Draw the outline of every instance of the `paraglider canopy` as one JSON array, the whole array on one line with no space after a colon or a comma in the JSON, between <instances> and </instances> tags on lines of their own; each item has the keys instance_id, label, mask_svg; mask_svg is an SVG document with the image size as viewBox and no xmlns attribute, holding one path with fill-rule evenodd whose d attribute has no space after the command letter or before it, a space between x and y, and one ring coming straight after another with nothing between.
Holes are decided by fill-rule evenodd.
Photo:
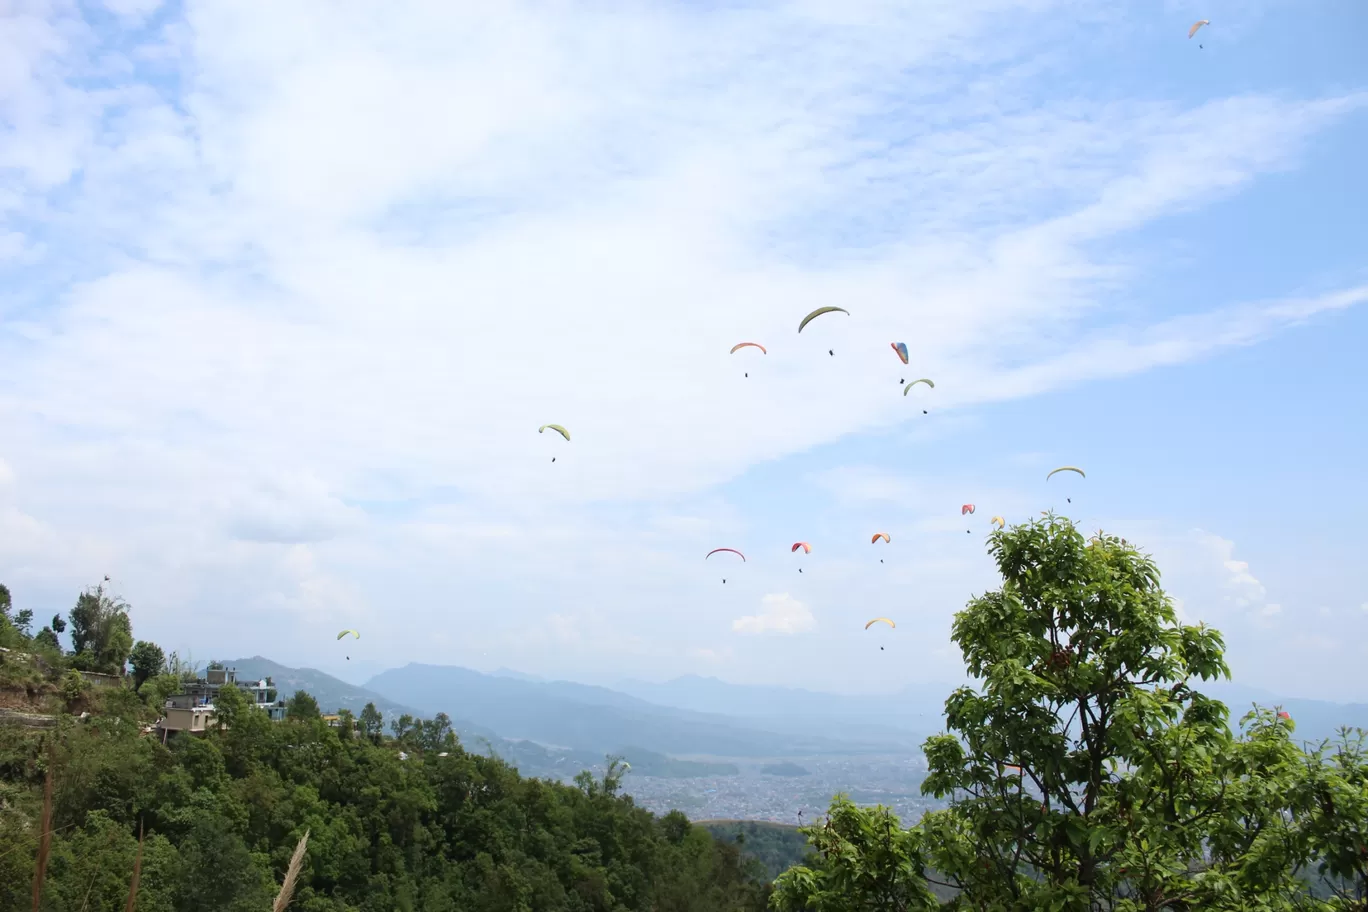
<instances>
[{"instance_id":1,"label":"paraglider canopy","mask_svg":"<svg viewBox=\"0 0 1368 912\"><path fill-rule=\"evenodd\" d=\"M903 364L908 364L908 350L906 344L902 342L894 342L889 343Z\"/></svg>"},{"instance_id":2,"label":"paraglider canopy","mask_svg":"<svg viewBox=\"0 0 1368 912\"><path fill-rule=\"evenodd\" d=\"M963 504L961 510L962 515L974 513L976 508L974 504Z\"/></svg>"},{"instance_id":3,"label":"paraglider canopy","mask_svg":"<svg viewBox=\"0 0 1368 912\"><path fill-rule=\"evenodd\" d=\"M824 306L814 310L803 318L798 327L798 332L801 333L805 326L815 318L826 313L839 312L849 315L849 311L845 310L844 308L832 306Z\"/></svg>"},{"instance_id":4,"label":"paraglider canopy","mask_svg":"<svg viewBox=\"0 0 1368 912\"><path fill-rule=\"evenodd\" d=\"M730 353L733 354L740 349L746 347L754 347L759 349L763 354L767 354L767 351L763 345L753 342L741 342L731 348Z\"/></svg>"},{"instance_id":5,"label":"paraglider canopy","mask_svg":"<svg viewBox=\"0 0 1368 912\"><path fill-rule=\"evenodd\" d=\"M714 554L721 552L728 552L733 553L741 557L744 562L746 558L740 551L733 548L718 548L708 552L704 559L706 559Z\"/></svg>"},{"instance_id":6,"label":"paraglider canopy","mask_svg":"<svg viewBox=\"0 0 1368 912\"><path fill-rule=\"evenodd\" d=\"M890 543L891 540L888 534L884 532L876 532L871 538L871 544L875 543L882 538L885 543Z\"/></svg>"},{"instance_id":7,"label":"paraglider canopy","mask_svg":"<svg viewBox=\"0 0 1368 912\"><path fill-rule=\"evenodd\" d=\"M359 633L355 630L350 629L346 629L337 634L336 640L339 640L349 633L353 635L354 638L359 639Z\"/></svg>"},{"instance_id":8,"label":"paraglider canopy","mask_svg":"<svg viewBox=\"0 0 1368 912\"><path fill-rule=\"evenodd\" d=\"M801 547L805 554L810 553L811 549L810 544L800 541L794 543L791 548L791 553L798 551Z\"/></svg>"},{"instance_id":9,"label":"paraglider canopy","mask_svg":"<svg viewBox=\"0 0 1368 912\"><path fill-rule=\"evenodd\" d=\"M881 622L886 624L892 628L896 628L896 624L891 619L884 617L877 617L867 622L864 629L868 630L873 624Z\"/></svg>"},{"instance_id":10,"label":"paraglider canopy","mask_svg":"<svg viewBox=\"0 0 1368 912\"><path fill-rule=\"evenodd\" d=\"M1211 24L1209 20L1204 19L1196 21L1190 28L1188 34L1188 39L1192 38L1195 34L1202 26Z\"/></svg>"},{"instance_id":11,"label":"paraglider canopy","mask_svg":"<svg viewBox=\"0 0 1368 912\"><path fill-rule=\"evenodd\" d=\"M1001 516L995 516L989 521L993 524L997 525L999 529L1005 527L1005 519Z\"/></svg>"},{"instance_id":12,"label":"paraglider canopy","mask_svg":"<svg viewBox=\"0 0 1368 912\"><path fill-rule=\"evenodd\" d=\"M906 385L904 392L904 396L906 396L912 387L920 383L924 383L934 389L935 385L933 381L928 378L919 378Z\"/></svg>"},{"instance_id":13,"label":"paraglider canopy","mask_svg":"<svg viewBox=\"0 0 1368 912\"><path fill-rule=\"evenodd\" d=\"M562 426L558 424L547 424L542 426L538 430L539 433L543 433L548 428L558 433L568 442L571 438L570 432Z\"/></svg>"},{"instance_id":14,"label":"paraglider canopy","mask_svg":"<svg viewBox=\"0 0 1368 912\"><path fill-rule=\"evenodd\" d=\"M1085 473L1080 468L1072 466L1062 466L1053 470L1047 474L1047 481L1055 474L1067 471L1076 473L1085 478L1086 478Z\"/></svg>"}]
</instances>

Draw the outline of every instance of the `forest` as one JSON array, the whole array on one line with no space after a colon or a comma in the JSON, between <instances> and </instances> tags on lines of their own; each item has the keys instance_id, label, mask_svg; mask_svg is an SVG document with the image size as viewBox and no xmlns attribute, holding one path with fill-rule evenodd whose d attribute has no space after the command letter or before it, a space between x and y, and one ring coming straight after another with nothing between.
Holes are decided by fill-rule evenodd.
<instances>
[{"instance_id":1,"label":"forest","mask_svg":"<svg viewBox=\"0 0 1368 912\"><path fill-rule=\"evenodd\" d=\"M1256 706L1232 733L1228 707L1201 694L1201 681L1229 676L1219 631L1179 623L1152 561L1130 542L1100 534L1087 538L1066 519L1051 516L993 533L989 543L1002 583L958 612L951 633L977 686L958 689L945 702L945 730L923 744L929 772L922 791L948 803L914 822L834 796L827 817L793 834L745 822L692 823L678 811L657 817L621 791L627 768L612 759L601 777L583 771L571 786L523 776L497 758L464 751L447 718L386 720L372 707L329 726L308 693L295 694L286 721L273 722L229 686L217 698L217 723L202 735L155 736L159 706L196 670L133 634L129 607L97 586L81 594L70 612L31 634L33 617L0 591L0 804L0 910L279 910L534 910L802 910L830 912L948 908L992 910L1368 910L1368 759L1363 732L1344 730L1333 742L1301 744L1288 713ZM83 672L122 676L116 686L96 687ZM72 649L64 653L57 636L70 625Z\"/></svg>"}]
</instances>

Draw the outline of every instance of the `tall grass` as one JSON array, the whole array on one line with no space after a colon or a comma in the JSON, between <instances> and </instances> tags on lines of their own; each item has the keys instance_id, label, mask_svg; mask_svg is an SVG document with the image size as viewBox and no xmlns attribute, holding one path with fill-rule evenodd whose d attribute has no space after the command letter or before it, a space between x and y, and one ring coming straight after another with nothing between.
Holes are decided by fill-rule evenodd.
<instances>
[{"instance_id":1,"label":"tall grass","mask_svg":"<svg viewBox=\"0 0 1368 912\"><path fill-rule=\"evenodd\" d=\"M273 905L272 912L283 912L290 903L304 859L309 833L306 829L293 853L282 885Z\"/></svg>"}]
</instances>

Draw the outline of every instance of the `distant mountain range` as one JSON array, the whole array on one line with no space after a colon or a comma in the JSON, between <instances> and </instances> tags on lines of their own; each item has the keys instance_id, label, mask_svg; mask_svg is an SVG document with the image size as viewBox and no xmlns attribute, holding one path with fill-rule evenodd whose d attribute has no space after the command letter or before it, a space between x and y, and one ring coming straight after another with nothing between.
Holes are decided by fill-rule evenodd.
<instances>
[{"instance_id":1,"label":"distant mountain range","mask_svg":"<svg viewBox=\"0 0 1368 912\"><path fill-rule=\"evenodd\" d=\"M853 696L779 687L736 684L691 674L660 683L625 680L614 689L565 681L552 681L503 668L490 675L458 667L413 664L378 674L358 688L314 669L294 669L258 656L226 663L243 678L271 677L286 700L298 689L312 693L326 713L343 707L357 714L370 701L384 714L387 724L403 714L427 718L446 711L467 748L492 750L530 775L566 778L585 768L602 767L604 754L624 754L638 776L734 775L738 770L725 758L768 760L819 755L892 754L916 751L924 737L943 728L942 705L954 685L927 686L887 696ZM1286 709L1296 724L1295 738L1314 742L1333 737L1340 726L1368 727L1368 705L1279 697L1262 690L1227 682L1195 682L1196 688L1228 704L1234 726L1252 703Z\"/></svg>"},{"instance_id":2,"label":"distant mountain range","mask_svg":"<svg viewBox=\"0 0 1368 912\"><path fill-rule=\"evenodd\" d=\"M810 721L798 727L791 718L783 730L759 724L757 720L670 707L606 688L563 681L544 682L503 675L488 675L460 667L412 664L377 675L365 687L401 703L418 707L428 714L442 711L497 731L504 736L580 750L612 750L623 744L636 744L651 752L687 757L764 758L817 755L843 755L899 752L907 749L905 738L840 738L817 732Z\"/></svg>"}]
</instances>

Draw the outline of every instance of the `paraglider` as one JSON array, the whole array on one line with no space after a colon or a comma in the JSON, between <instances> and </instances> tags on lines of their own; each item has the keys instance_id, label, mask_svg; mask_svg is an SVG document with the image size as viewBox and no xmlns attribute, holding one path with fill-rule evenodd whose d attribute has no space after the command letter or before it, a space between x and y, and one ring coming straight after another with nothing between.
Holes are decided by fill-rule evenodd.
<instances>
[{"instance_id":1,"label":"paraglider","mask_svg":"<svg viewBox=\"0 0 1368 912\"><path fill-rule=\"evenodd\" d=\"M1085 473L1079 468L1072 466L1063 466L1053 470L1047 474L1046 481L1056 473L1068 471L1077 473L1082 477L1086 478ZM1071 498L1066 498L1067 502L1071 503Z\"/></svg>"},{"instance_id":2,"label":"paraglider","mask_svg":"<svg viewBox=\"0 0 1368 912\"><path fill-rule=\"evenodd\" d=\"M565 428L558 424L547 424L542 426L538 430L538 434L542 433L548 428L558 433L568 442L570 441L570 432ZM552 461L553 463L557 460L553 455Z\"/></svg>"},{"instance_id":3,"label":"paraglider","mask_svg":"<svg viewBox=\"0 0 1368 912\"><path fill-rule=\"evenodd\" d=\"M908 364L908 350L906 344L902 342L891 342L891 346L899 358L904 365Z\"/></svg>"},{"instance_id":4,"label":"paraglider","mask_svg":"<svg viewBox=\"0 0 1368 912\"><path fill-rule=\"evenodd\" d=\"M801 548L805 554L810 554L811 550L811 546L805 542L800 541L794 543L791 548L791 553L795 552Z\"/></svg>"},{"instance_id":5,"label":"paraglider","mask_svg":"<svg viewBox=\"0 0 1368 912\"><path fill-rule=\"evenodd\" d=\"M963 504L961 510L961 515L972 514L974 513L976 508L974 504Z\"/></svg>"},{"instance_id":6,"label":"paraglider","mask_svg":"<svg viewBox=\"0 0 1368 912\"><path fill-rule=\"evenodd\" d=\"M936 388L934 382L928 378L920 378L913 381L905 386L903 395L906 397L912 388L914 386L922 382L932 389ZM923 414L928 413L924 409Z\"/></svg>"},{"instance_id":7,"label":"paraglider","mask_svg":"<svg viewBox=\"0 0 1368 912\"><path fill-rule=\"evenodd\" d=\"M1005 527L1005 519L1001 516L995 516L989 521L1000 529Z\"/></svg>"},{"instance_id":8,"label":"paraglider","mask_svg":"<svg viewBox=\"0 0 1368 912\"><path fill-rule=\"evenodd\" d=\"M891 628L896 629L896 623L887 617L877 617L867 622L864 629L868 630L873 624L881 622L886 624ZM880 645L880 650L883 651L884 647Z\"/></svg>"},{"instance_id":9,"label":"paraglider","mask_svg":"<svg viewBox=\"0 0 1368 912\"><path fill-rule=\"evenodd\" d=\"M745 556L738 550L731 548L717 548L709 552L705 556L705 560L715 554L721 552L729 552L738 555L745 563L746 559ZM725 577L721 582L726 583Z\"/></svg>"},{"instance_id":10,"label":"paraglider","mask_svg":"<svg viewBox=\"0 0 1368 912\"><path fill-rule=\"evenodd\" d=\"M356 630L350 629L344 629L337 635L336 639L341 640L346 635L350 633L354 638L359 639L359 634Z\"/></svg>"},{"instance_id":11,"label":"paraglider","mask_svg":"<svg viewBox=\"0 0 1368 912\"><path fill-rule=\"evenodd\" d=\"M1188 37L1190 40L1202 26L1209 25L1211 21L1204 19L1195 22L1190 28L1188 33Z\"/></svg>"},{"instance_id":12,"label":"paraglider","mask_svg":"<svg viewBox=\"0 0 1368 912\"><path fill-rule=\"evenodd\" d=\"M753 342L742 342L733 346L730 351L730 354L735 354L739 349L747 347L754 347L759 349L763 354L767 354L766 348L761 344ZM746 372L744 376L748 377L748 372Z\"/></svg>"},{"instance_id":13,"label":"paraglider","mask_svg":"<svg viewBox=\"0 0 1368 912\"><path fill-rule=\"evenodd\" d=\"M849 312L843 308L834 306L825 306L816 309L803 318L798 327L798 332L801 333L805 326L815 318L826 313L839 312L849 315ZM834 350L829 348L829 355L834 356Z\"/></svg>"},{"instance_id":14,"label":"paraglider","mask_svg":"<svg viewBox=\"0 0 1368 912\"><path fill-rule=\"evenodd\" d=\"M875 544L881 539L886 543L890 543L891 540L888 534L884 532L876 532L871 538L871 544ZM880 558L880 563L884 563L884 559Z\"/></svg>"}]
</instances>

